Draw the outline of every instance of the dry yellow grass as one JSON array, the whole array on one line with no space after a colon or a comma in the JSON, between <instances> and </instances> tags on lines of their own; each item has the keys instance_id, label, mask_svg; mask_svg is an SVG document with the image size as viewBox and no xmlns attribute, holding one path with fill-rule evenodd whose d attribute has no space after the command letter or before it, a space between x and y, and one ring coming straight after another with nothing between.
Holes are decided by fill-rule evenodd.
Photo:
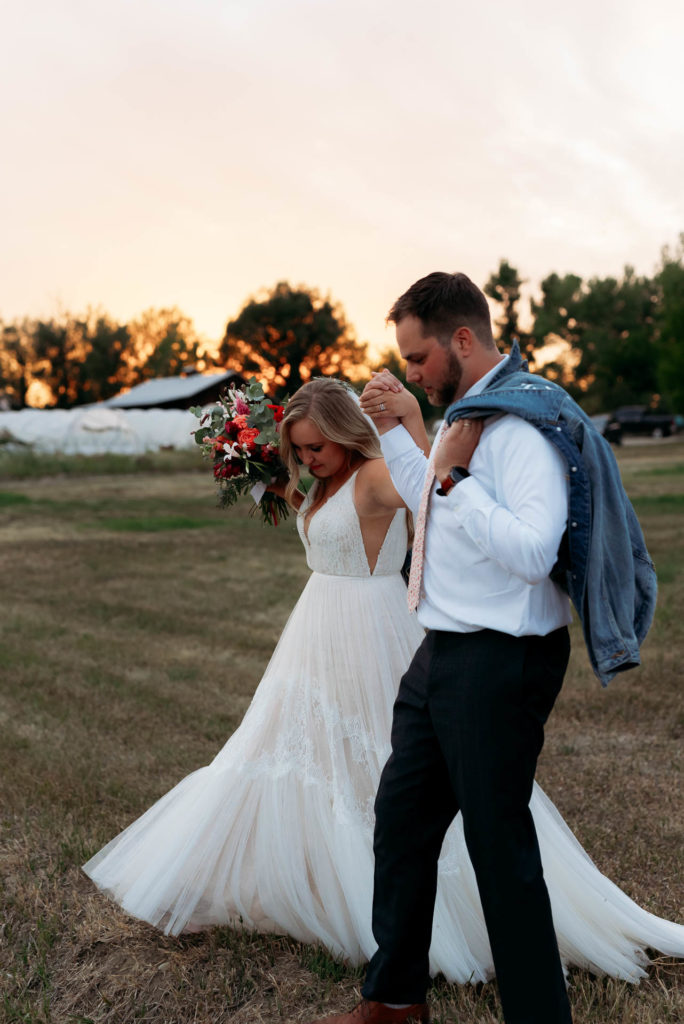
<instances>
[{"instance_id":1,"label":"dry yellow grass","mask_svg":"<svg viewBox=\"0 0 684 1024\"><path fill-rule=\"evenodd\" d=\"M270 532L241 512L225 514L213 507L212 484L203 473L182 472L110 476L69 476L0 481L0 546L4 578L0 649L0 790L1 842L0 1021L51 1024L149 1022L264 1024L304 1020L353 1002L363 977L322 952L281 937L252 935L226 929L172 940L129 918L96 892L78 868L84 860L188 771L210 760L240 720L307 572L292 522ZM644 652L644 665L602 690L590 672L577 634L571 670L549 727L538 778L603 871L650 911L682 921L681 666L684 655L684 443L624 447L619 456L628 488L635 497L661 580L658 616ZM684 993L680 966L663 960L638 987L573 971L571 991L576 1024L660 1024L684 1021ZM494 985L461 988L438 982L433 995L436 1021L487 1024L501 1020Z\"/></svg>"}]
</instances>

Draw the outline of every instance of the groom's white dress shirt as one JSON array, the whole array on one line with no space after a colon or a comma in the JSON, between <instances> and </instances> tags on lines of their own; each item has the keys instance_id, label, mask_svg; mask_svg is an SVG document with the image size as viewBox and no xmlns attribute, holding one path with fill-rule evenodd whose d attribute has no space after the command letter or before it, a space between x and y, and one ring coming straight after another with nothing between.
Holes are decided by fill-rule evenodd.
<instances>
[{"instance_id":1,"label":"groom's white dress shirt","mask_svg":"<svg viewBox=\"0 0 684 1024\"><path fill-rule=\"evenodd\" d=\"M545 635L571 621L569 597L547 577L555 562L567 519L568 486L563 458L535 427L514 415L499 415L487 420L469 466L470 476L453 487L446 496L436 495L439 480L432 485L427 519L421 597L417 612L420 624L427 629L466 632L489 628L517 636ZM396 489L416 517L429 461L401 424L381 436L382 451ZM480 393L499 368L499 363L467 392L468 397ZM439 435L429 457L433 460Z\"/></svg>"}]
</instances>

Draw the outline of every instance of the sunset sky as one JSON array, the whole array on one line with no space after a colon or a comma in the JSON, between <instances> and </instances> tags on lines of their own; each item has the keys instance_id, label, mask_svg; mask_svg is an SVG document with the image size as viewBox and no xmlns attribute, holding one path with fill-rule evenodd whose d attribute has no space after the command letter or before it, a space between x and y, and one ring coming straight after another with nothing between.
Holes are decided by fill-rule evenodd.
<instances>
[{"instance_id":1,"label":"sunset sky","mask_svg":"<svg viewBox=\"0 0 684 1024\"><path fill-rule=\"evenodd\" d=\"M463 270L481 285L506 256L534 288L549 271L618 275L626 263L650 274L664 244L674 245L684 226L684 5L678 0L579 0L564 6L542 0L478 3L394 0L97 0L23 0L0 10L0 86L0 319L100 306L123 321L151 306L178 305L208 339L217 339L248 296L283 279L316 287L342 304L359 337L380 348L393 340L383 318L394 299L417 278L434 269Z\"/></svg>"}]
</instances>

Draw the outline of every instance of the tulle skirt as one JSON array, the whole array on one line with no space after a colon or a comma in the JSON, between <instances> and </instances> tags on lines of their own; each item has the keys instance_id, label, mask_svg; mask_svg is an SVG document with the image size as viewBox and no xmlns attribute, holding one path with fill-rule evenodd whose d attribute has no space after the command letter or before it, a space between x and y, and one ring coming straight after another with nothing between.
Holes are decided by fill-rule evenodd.
<instances>
[{"instance_id":1,"label":"tulle skirt","mask_svg":"<svg viewBox=\"0 0 684 1024\"><path fill-rule=\"evenodd\" d=\"M287 934L306 942L318 942L355 964L370 958L376 948L371 929L373 873L373 802L382 768L388 756L392 708L399 681L422 637L422 630L406 608L406 590L399 574L364 578L312 574L293 611L241 725L210 764L190 774L83 866L93 881L128 912L171 934L229 924ZM535 786L531 803L563 962L634 981L643 975L649 946L669 955L684 956L684 928L645 912L599 872L539 786ZM493 964L475 878L465 844L460 814L447 834L441 855L430 968L457 982L488 980L493 976Z\"/></svg>"}]
</instances>

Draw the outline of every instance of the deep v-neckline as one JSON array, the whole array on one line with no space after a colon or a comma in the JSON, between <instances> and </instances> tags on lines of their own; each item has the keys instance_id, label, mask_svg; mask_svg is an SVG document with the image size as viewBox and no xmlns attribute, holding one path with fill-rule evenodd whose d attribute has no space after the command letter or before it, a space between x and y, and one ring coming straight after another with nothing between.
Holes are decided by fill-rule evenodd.
<instances>
[{"instance_id":1,"label":"deep v-neckline","mask_svg":"<svg viewBox=\"0 0 684 1024\"><path fill-rule=\"evenodd\" d=\"M359 466L337 490L337 491L324 501L309 515L308 508L303 515L303 533L306 543L310 548L309 534L309 530L311 523L321 510L338 496L350 482L354 480L361 467ZM309 493L314 494L312 489ZM320 481L316 481L315 486Z\"/></svg>"},{"instance_id":2,"label":"deep v-neckline","mask_svg":"<svg viewBox=\"0 0 684 1024\"><path fill-rule=\"evenodd\" d=\"M352 503L354 511L354 518L362 552L369 577L373 577L380 561L381 556L389 537L398 509L394 514L388 526L377 553L374 565L372 569L369 561L359 515L356 505L355 496L355 485L352 491ZM309 538L309 529L313 521L321 510L338 496L349 485L354 483L360 468L359 466L346 481L339 487L337 491L324 502L308 517L308 510L298 512L303 521L302 534L307 548L311 550L311 542ZM313 491L308 492L313 498Z\"/></svg>"}]
</instances>

